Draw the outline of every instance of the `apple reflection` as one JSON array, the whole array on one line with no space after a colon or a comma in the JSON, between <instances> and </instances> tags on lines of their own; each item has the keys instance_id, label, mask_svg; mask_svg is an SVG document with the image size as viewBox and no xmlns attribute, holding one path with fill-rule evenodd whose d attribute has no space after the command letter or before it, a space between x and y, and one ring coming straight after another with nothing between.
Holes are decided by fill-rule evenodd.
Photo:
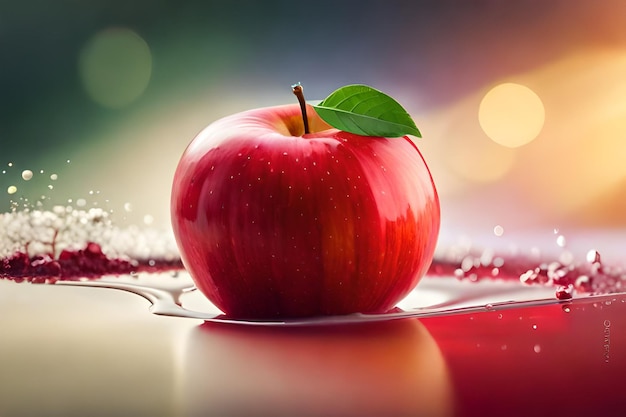
<instances>
[{"instance_id":1,"label":"apple reflection","mask_svg":"<svg viewBox=\"0 0 626 417\"><path fill-rule=\"evenodd\" d=\"M451 384L445 362L436 343L424 326L415 318L387 322L315 327L257 327L212 323L206 323L190 332L184 353L179 388L182 415L189 416L382 416L399 416L414 415L445 416L453 414Z\"/></svg>"}]
</instances>

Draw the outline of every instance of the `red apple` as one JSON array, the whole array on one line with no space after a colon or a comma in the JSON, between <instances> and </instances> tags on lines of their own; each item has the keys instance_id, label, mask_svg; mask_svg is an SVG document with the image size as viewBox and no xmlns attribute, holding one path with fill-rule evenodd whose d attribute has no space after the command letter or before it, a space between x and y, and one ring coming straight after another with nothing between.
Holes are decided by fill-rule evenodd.
<instances>
[{"instance_id":1,"label":"red apple","mask_svg":"<svg viewBox=\"0 0 626 417\"><path fill-rule=\"evenodd\" d=\"M253 110L226 117L208 126L192 141L182 156L174 177L171 205L173 229L183 262L199 290L228 316L243 318L279 318L383 312L390 310L417 285L432 261L440 224L439 200L427 165L413 142L408 137L394 138L366 137L332 129L307 105L310 133L304 134L300 107L294 104Z\"/></svg>"}]
</instances>

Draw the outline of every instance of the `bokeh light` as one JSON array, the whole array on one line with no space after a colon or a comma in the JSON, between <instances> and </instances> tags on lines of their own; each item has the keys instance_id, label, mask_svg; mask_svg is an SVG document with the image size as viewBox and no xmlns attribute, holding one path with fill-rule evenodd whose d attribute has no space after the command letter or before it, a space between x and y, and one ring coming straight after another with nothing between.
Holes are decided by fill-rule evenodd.
<instances>
[{"instance_id":1,"label":"bokeh light","mask_svg":"<svg viewBox=\"0 0 626 417\"><path fill-rule=\"evenodd\" d=\"M149 46L144 39L132 30L125 28L109 28L97 33L86 43L79 56L79 74L84 87L87 93L94 101L103 106L113 108L123 107L131 103L141 96L149 83L152 70L152 58Z\"/></svg>"},{"instance_id":2,"label":"bokeh light","mask_svg":"<svg viewBox=\"0 0 626 417\"><path fill-rule=\"evenodd\" d=\"M528 87L514 83L502 83L491 89L484 97L480 104L478 116L480 124L485 133L495 142L501 145L513 148L523 146L536 138L544 125L545 113L543 103L537 94Z\"/></svg>"}]
</instances>

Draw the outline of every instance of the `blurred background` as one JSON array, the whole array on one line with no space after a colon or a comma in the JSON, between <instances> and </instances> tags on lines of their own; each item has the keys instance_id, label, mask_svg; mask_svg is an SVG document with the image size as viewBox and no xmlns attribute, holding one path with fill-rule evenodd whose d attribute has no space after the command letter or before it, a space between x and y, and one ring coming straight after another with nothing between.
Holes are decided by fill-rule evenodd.
<instances>
[{"instance_id":1,"label":"blurred background","mask_svg":"<svg viewBox=\"0 0 626 417\"><path fill-rule=\"evenodd\" d=\"M252 108L294 102L289 85L301 81L310 100L321 99L343 84L368 83L394 97L413 115L424 137L416 141L430 167L441 196L444 235L561 228L623 228L626 219L626 2L615 0L592 2L584 0L522 1L471 0L461 1L222 1L108 0L0 1L0 210L42 199L48 203L106 207L118 221L169 227L169 193L176 164L188 142L206 125L224 115Z\"/></svg>"}]
</instances>

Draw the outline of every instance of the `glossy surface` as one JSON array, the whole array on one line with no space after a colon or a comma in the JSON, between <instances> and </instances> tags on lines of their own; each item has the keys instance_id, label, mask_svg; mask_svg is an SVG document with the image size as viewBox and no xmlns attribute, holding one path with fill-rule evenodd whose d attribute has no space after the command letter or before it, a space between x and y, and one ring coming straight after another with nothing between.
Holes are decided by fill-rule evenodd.
<instances>
[{"instance_id":1,"label":"glossy surface","mask_svg":"<svg viewBox=\"0 0 626 417\"><path fill-rule=\"evenodd\" d=\"M331 326L269 327L205 323L200 320L156 316L148 312L148 301L123 291L50 285L29 285L0 280L0 324L4 332L0 349L0 414L4 417L37 416L225 416L324 416L363 417L520 415L555 416L623 416L626 409L622 380L626 367L626 295L618 294L549 305L426 318ZM460 292L447 294L460 297L477 284L458 282ZM422 284L437 285L439 278L425 277ZM155 282L168 281L164 276L154 278Z\"/></svg>"},{"instance_id":2,"label":"glossy surface","mask_svg":"<svg viewBox=\"0 0 626 417\"><path fill-rule=\"evenodd\" d=\"M430 265L439 229L439 201L427 166L414 144L407 138L388 139L364 137L330 129L308 108L312 134L302 135L300 113L297 104L241 113L215 122L198 135L185 151L175 174L171 205L173 227L184 263L202 292L223 311L234 317L294 317L361 312L379 312L389 310L414 287Z\"/></svg>"}]
</instances>

